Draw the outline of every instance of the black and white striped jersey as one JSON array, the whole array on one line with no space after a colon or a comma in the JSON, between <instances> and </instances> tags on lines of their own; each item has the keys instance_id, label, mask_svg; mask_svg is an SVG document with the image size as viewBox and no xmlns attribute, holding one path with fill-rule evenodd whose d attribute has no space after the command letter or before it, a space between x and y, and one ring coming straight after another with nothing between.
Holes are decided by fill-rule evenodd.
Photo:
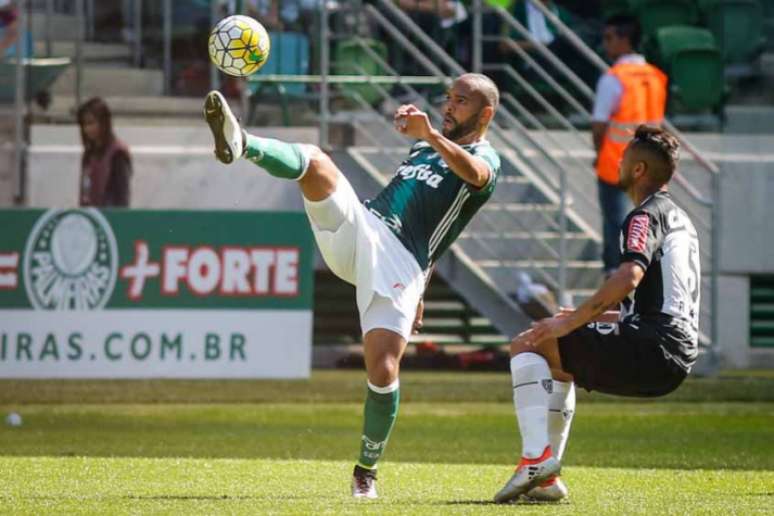
<instances>
[{"instance_id":1,"label":"black and white striped jersey","mask_svg":"<svg viewBox=\"0 0 774 516\"><path fill-rule=\"evenodd\" d=\"M649 197L628 215L623 224L621 238L622 262L632 261L641 265L645 271L645 275L635 291L622 303L621 317L635 324L638 319L655 324L663 339L660 343L679 365L688 370L695 361L698 353L698 338L701 273L698 234L686 212L676 205L671 195L665 191L659 191Z\"/></svg>"}]
</instances>

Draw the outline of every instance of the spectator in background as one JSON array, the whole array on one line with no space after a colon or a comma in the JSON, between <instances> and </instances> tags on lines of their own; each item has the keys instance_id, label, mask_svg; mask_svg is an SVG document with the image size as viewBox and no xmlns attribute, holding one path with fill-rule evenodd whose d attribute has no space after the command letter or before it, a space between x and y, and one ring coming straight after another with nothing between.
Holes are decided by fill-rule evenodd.
<instances>
[{"instance_id":1,"label":"spectator in background","mask_svg":"<svg viewBox=\"0 0 774 516\"><path fill-rule=\"evenodd\" d=\"M603 223L603 255L604 271L607 276L617 269L620 261L620 238L621 226L631 207L626 195L619 187L619 164L626 146L638 125L645 124L660 126L663 122L667 91L667 77L657 68L647 63L642 55L635 52L640 40L640 28L636 18L624 15L610 17L606 22L603 34L603 47L613 66L598 80L591 125L596 158L594 163L598 177L599 200Z\"/></svg>"},{"instance_id":2,"label":"spectator in background","mask_svg":"<svg viewBox=\"0 0 774 516\"><path fill-rule=\"evenodd\" d=\"M410 17L424 33L430 36L433 40L450 53L464 61L465 56L457 56L458 37L464 41L465 31L462 22L467 19L467 12L462 2L455 0L395 0L396 5ZM426 75L426 70L411 56L400 51L395 55L391 55L391 60L396 66L402 75ZM419 88L420 92L426 88Z\"/></svg>"},{"instance_id":3,"label":"spectator in background","mask_svg":"<svg viewBox=\"0 0 774 516\"><path fill-rule=\"evenodd\" d=\"M31 34L19 26L18 18L19 16L17 2L10 0L0 0L0 60L5 59L14 59L16 56L16 44L19 40L23 41L22 53L24 57L32 57L32 43Z\"/></svg>"},{"instance_id":4,"label":"spectator in background","mask_svg":"<svg viewBox=\"0 0 774 516\"><path fill-rule=\"evenodd\" d=\"M80 206L115 206L128 207L130 199L130 179L132 172L131 159L127 145L117 138L113 131L111 113L107 105L101 98L96 97L87 101L78 108L77 117L84 149L81 162L81 168L79 202Z\"/></svg>"},{"instance_id":5,"label":"spectator in background","mask_svg":"<svg viewBox=\"0 0 774 516\"><path fill-rule=\"evenodd\" d=\"M499 51L506 56L518 54L518 49L526 51L538 64L552 75L561 75L554 71L554 66L537 51L538 45L543 45L553 54L572 69L576 75L588 84L593 84L597 73L588 60L562 35L560 31L544 14L535 4L541 4L564 24L576 29L579 22L567 10L560 6L553 0L517 0L510 4L510 10L516 20L522 24L529 32L529 38L525 39L522 34L506 25L502 26L503 35L508 36L510 40L502 40ZM536 75L529 64L519 58L517 69L526 74L529 79L537 79ZM502 0L487 0L498 5L503 4Z\"/></svg>"}]
</instances>

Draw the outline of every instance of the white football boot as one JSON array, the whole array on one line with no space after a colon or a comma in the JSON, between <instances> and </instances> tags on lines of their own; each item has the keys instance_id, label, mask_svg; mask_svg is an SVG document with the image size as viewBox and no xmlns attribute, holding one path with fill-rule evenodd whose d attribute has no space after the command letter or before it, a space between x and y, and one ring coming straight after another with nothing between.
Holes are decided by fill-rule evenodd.
<instances>
[{"instance_id":1,"label":"white football boot","mask_svg":"<svg viewBox=\"0 0 774 516\"><path fill-rule=\"evenodd\" d=\"M560 462L551 454L550 447L547 447L541 457L537 459L528 459L522 458L513 475L501 490L494 496L494 503L505 503L516 499L547 480L551 477L559 474L561 470Z\"/></svg>"},{"instance_id":2,"label":"white football boot","mask_svg":"<svg viewBox=\"0 0 774 516\"><path fill-rule=\"evenodd\" d=\"M353 472L352 485L352 496L356 499L374 499L378 498L376 487L376 471L363 468L358 465L356 465Z\"/></svg>"},{"instance_id":3,"label":"white football boot","mask_svg":"<svg viewBox=\"0 0 774 516\"><path fill-rule=\"evenodd\" d=\"M560 501L568 496L568 489L559 476L553 476L541 484L527 492L525 496L528 500L542 502L556 502Z\"/></svg>"},{"instance_id":4,"label":"white football boot","mask_svg":"<svg viewBox=\"0 0 774 516\"><path fill-rule=\"evenodd\" d=\"M230 109L223 95L216 91L212 91L206 95L204 107L204 116L212 132L215 142L215 157L224 164L232 163L244 154L246 138L239 122Z\"/></svg>"}]
</instances>

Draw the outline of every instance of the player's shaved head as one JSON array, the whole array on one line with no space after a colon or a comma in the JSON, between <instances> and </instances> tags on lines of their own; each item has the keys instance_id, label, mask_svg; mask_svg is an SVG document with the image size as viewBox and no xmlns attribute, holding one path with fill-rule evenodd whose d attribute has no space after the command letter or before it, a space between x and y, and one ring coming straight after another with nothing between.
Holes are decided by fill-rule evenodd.
<instances>
[{"instance_id":1,"label":"player's shaved head","mask_svg":"<svg viewBox=\"0 0 774 516\"><path fill-rule=\"evenodd\" d=\"M467 73L458 77L454 82L464 82L474 91L479 94L484 105L489 106L496 110L499 104L499 90L493 81L488 77L482 74L476 73Z\"/></svg>"},{"instance_id":2,"label":"player's shaved head","mask_svg":"<svg viewBox=\"0 0 774 516\"><path fill-rule=\"evenodd\" d=\"M663 129L645 125L640 125L637 129L633 138L629 145L629 151L633 156L634 160L646 162L648 168L648 172L654 183L661 185L668 183L671 179L678 166L680 145L675 137Z\"/></svg>"},{"instance_id":3,"label":"player's shaved head","mask_svg":"<svg viewBox=\"0 0 774 516\"><path fill-rule=\"evenodd\" d=\"M494 116L499 100L499 93L496 85L487 77L481 74L469 73L460 76L454 80L447 92L447 99L444 109L444 121L442 131L443 135L455 142L469 143L483 136Z\"/></svg>"}]
</instances>

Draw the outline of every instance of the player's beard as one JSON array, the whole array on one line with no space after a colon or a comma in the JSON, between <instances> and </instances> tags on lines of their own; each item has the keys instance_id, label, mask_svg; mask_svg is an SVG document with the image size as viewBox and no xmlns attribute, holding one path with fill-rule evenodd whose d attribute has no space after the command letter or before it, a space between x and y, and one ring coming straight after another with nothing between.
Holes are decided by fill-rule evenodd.
<instances>
[{"instance_id":1,"label":"player's beard","mask_svg":"<svg viewBox=\"0 0 774 516\"><path fill-rule=\"evenodd\" d=\"M475 114L465 121L460 123L451 117L445 117L454 123L449 129L442 130L443 136L455 142L460 139L474 132L477 132L479 128L479 114Z\"/></svg>"}]
</instances>

